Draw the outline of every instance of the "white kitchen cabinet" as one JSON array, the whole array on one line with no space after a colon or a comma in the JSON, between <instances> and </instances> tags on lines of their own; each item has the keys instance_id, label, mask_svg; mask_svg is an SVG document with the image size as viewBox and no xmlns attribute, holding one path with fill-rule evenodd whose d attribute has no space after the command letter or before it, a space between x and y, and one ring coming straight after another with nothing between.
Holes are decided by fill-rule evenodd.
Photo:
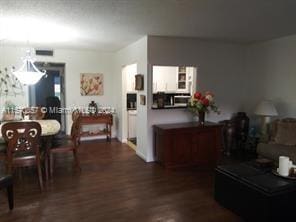
<instances>
[{"instance_id":1,"label":"white kitchen cabinet","mask_svg":"<svg viewBox=\"0 0 296 222\"><path fill-rule=\"evenodd\" d=\"M195 90L195 83L196 79L194 74L195 70L195 68L193 67L186 67L187 79L187 86L188 90L187 91L191 94L193 94Z\"/></svg>"},{"instance_id":2,"label":"white kitchen cabinet","mask_svg":"<svg viewBox=\"0 0 296 222\"><path fill-rule=\"evenodd\" d=\"M194 67L176 66L153 66L153 93L161 92L170 93L191 93L194 91L195 87L195 83L196 79L195 74L195 69Z\"/></svg>"},{"instance_id":3,"label":"white kitchen cabinet","mask_svg":"<svg viewBox=\"0 0 296 222\"><path fill-rule=\"evenodd\" d=\"M178 66L177 81L177 92L187 93L188 91L188 83L187 85L188 76L187 71L185 66L180 66L179 68Z\"/></svg>"},{"instance_id":4,"label":"white kitchen cabinet","mask_svg":"<svg viewBox=\"0 0 296 222\"><path fill-rule=\"evenodd\" d=\"M192 93L192 90L194 78L194 67L186 67L182 66L184 67L179 67L177 77L177 92L182 93Z\"/></svg>"},{"instance_id":5,"label":"white kitchen cabinet","mask_svg":"<svg viewBox=\"0 0 296 222\"><path fill-rule=\"evenodd\" d=\"M176 92L177 86L176 78L178 70L178 67L166 66L153 66L153 93L160 92Z\"/></svg>"}]
</instances>

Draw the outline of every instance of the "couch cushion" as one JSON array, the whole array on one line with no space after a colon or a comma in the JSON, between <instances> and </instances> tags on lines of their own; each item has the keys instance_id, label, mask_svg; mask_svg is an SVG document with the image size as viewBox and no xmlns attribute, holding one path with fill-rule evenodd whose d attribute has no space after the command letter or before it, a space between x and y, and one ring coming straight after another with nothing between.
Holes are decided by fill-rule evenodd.
<instances>
[{"instance_id":1,"label":"couch cushion","mask_svg":"<svg viewBox=\"0 0 296 222\"><path fill-rule=\"evenodd\" d=\"M275 144L271 143L269 144L263 143L259 143L257 147L257 152L259 155L275 161L278 162L279 158L279 156L287 156L292 160L295 165L296 163L296 146L290 146L279 144Z\"/></svg>"},{"instance_id":2,"label":"couch cushion","mask_svg":"<svg viewBox=\"0 0 296 222\"><path fill-rule=\"evenodd\" d=\"M291 146L296 145L296 122L282 122L282 121L277 123L277 132L275 138L275 142L278 144L289 145Z\"/></svg>"}]
</instances>

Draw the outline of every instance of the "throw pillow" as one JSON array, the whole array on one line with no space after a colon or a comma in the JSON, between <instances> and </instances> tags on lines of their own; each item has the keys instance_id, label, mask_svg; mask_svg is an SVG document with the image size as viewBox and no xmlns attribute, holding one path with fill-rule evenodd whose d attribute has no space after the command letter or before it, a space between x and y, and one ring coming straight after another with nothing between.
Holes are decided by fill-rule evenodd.
<instances>
[{"instance_id":1,"label":"throw pillow","mask_svg":"<svg viewBox=\"0 0 296 222\"><path fill-rule=\"evenodd\" d=\"M275 142L279 144L288 145L292 145L290 146L296 145L296 123L294 122L278 122L277 126L277 130L275 138Z\"/></svg>"}]
</instances>

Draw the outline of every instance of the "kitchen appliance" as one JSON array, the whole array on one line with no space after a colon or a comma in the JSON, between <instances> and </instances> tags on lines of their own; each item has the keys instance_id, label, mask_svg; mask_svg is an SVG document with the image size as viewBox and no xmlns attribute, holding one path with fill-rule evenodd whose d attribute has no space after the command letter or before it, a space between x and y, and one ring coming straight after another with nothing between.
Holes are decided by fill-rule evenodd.
<instances>
[{"instance_id":1,"label":"kitchen appliance","mask_svg":"<svg viewBox=\"0 0 296 222\"><path fill-rule=\"evenodd\" d=\"M187 106L188 103L190 98L191 98L190 94L186 94L178 95L178 94L174 96L174 106Z\"/></svg>"},{"instance_id":2,"label":"kitchen appliance","mask_svg":"<svg viewBox=\"0 0 296 222\"><path fill-rule=\"evenodd\" d=\"M164 92L159 92L155 95L158 95L156 96L157 100L156 98L157 106L159 108L163 108L165 105L165 99L166 97Z\"/></svg>"},{"instance_id":3,"label":"kitchen appliance","mask_svg":"<svg viewBox=\"0 0 296 222\"><path fill-rule=\"evenodd\" d=\"M135 93L127 93L127 110L136 110L137 106L137 94Z\"/></svg>"}]
</instances>

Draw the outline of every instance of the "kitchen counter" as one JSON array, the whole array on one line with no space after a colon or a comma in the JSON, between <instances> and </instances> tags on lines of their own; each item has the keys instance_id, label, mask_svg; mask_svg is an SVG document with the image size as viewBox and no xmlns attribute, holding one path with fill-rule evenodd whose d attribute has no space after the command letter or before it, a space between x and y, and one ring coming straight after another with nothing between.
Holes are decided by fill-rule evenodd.
<instances>
[{"instance_id":1,"label":"kitchen counter","mask_svg":"<svg viewBox=\"0 0 296 222\"><path fill-rule=\"evenodd\" d=\"M165 106L160 108L158 107L156 106L158 105L152 105L152 107L150 108L155 109L182 109L187 108L187 105L165 105Z\"/></svg>"}]
</instances>

